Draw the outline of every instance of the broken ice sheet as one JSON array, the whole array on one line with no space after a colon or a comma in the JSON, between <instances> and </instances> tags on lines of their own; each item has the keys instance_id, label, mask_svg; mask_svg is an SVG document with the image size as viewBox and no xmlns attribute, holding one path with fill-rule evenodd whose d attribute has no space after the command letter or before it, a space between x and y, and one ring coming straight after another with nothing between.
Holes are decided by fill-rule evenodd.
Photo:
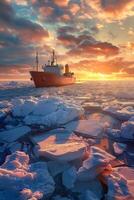
<instances>
[{"instance_id":1,"label":"broken ice sheet","mask_svg":"<svg viewBox=\"0 0 134 200\"><path fill-rule=\"evenodd\" d=\"M82 167L79 168L78 173L78 180L83 181L93 180L93 179L97 177L97 175L101 173L110 162L111 161L115 159L115 157L101 149L97 147L92 146L91 148L90 146L90 151L89 158L87 158L87 159L83 161Z\"/></svg>"},{"instance_id":2,"label":"broken ice sheet","mask_svg":"<svg viewBox=\"0 0 134 200\"><path fill-rule=\"evenodd\" d=\"M26 153L19 151L17 151L11 155L7 156L6 160L0 168L0 199L1 199L11 199L20 200L22 196L23 200L27 195L31 197L31 198L35 196L36 196L36 200L43 196L44 195L46 197L53 193L53 192L55 188L55 184L52 177L50 175L47 168L47 164L44 162L40 162L32 163L30 166L29 161L29 156L25 154ZM5 197L5 192L6 194L6 198Z\"/></svg>"},{"instance_id":3,"label":"broken ice sheet","mask_svg":"<svg viewBox=\"0 0 134 200\"><path fill-rule=\"evenodd\" d=\"M13 142L17 140L22 137L31 132L31 128L30 128L27 126L19 126L21 127L12 128L14 129L7 130L0 132L0 140L6 142Z\"/></svg>"}]
</instances>

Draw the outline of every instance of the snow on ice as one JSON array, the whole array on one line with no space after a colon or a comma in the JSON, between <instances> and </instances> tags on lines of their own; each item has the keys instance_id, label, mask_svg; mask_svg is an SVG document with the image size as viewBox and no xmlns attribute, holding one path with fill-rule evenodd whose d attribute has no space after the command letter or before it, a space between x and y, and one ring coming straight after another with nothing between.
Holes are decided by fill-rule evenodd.
<instances>
[{"instance_id":1,"label":"snow on ice","mask_svg":"<svg viewBox=\"0 0 134 200\"><path fill-rule=\"evenodd\" d=\"M126 144L114 142L113 145L115 154L116 153L117 154L122 154L126 149L127 144L126 146Z\"/></svg>"},{"instance_id":2,"label":"snow on ice","mask_svg":"<svg viewBox=\"0 0 134 200\"><path fill-rule=\"evenodd\" d=\"M37 124L40 125L44 125L48 127L55 126L57 126L65 124L75 119L79 118L82 114L83 113L81 109L79 109L75 106L72 106L65 104L59 100L55 98L45 99L38 99L32 98L28 100L20 99L18 99L13 101L12 112L13 116L16 117L20 117L24 118L22 120L25 124L29 125L33 125Z\"/></svg>"},{"instance_id":3,"label":"snow on ice","mask_svg":"<svg viewBox=\"0 0 134 200\"><path fill-rule=\"evenodd\" d=\"M90 154L89 158L83 161L83 163L82 167L79 168L78 173L78 180L82 181L86 181L95 179L97 175L101 173L110 162L111 161L115 159L115 157L104 151L97 147L94 147L94 146L90 148Z\"/></svg>"},{"instance_id":4,"label":"snow on ice","mask_svg":"<svg viewBox=\"0 0 134 200\"><path fill-rule=\"evenodd\" d=\"M107 107L106 107L102 110L105 112L112 115L113 116L118 119L121 120L125 121L130 119L130 118L134 116L134 108L131 106L121 107L121 108L117 106L109 106Z\"/></svg>"},{"instance_id":5,"label":"snow on ice","mask_svg":"<svg viewBox=\"0 0 134 200\"><path fill-rule=\"evenodd\" d=\"M54 192L55 186L53 179L50 175L47 168L47 164L44 162L38 162L31 164L29 164L29 156L24 153L25 152L16 151L16 152L6 158L6 160L0 168L0 199L19 199L17 200L24 199L32 199L34 196L34 199L40 199L44 196L48 196ZM5 194L8 195L8 198L5 198ZM12 193L9 192L12 191Z\"/></svg>"},{"instance_id":6,"label":"snow on ice","mask_svg":"<svg viewBox=\"0 0 134 200\"><path fill-rule=\"evenodd\" d=\"M68 133L62 131L62 133L61 134L58 130L57 134L52 134L54 135L47 134L49 135L44 134L44 137L37 136L33 139L36 141L41 140L37 143L39 147L39 155L50 159L53 160L60 161L64 161L64 162L80 159L83 157L84 157L84 153L86 152L86 145L84 141L83 141L78 137L72 134L68 134Z\"/></svg>"},{"instance_id":7,"label":"snow on ice","mask_svg":"<svg viewBox=\"0 0 134 200\"><path fill-rule=\"evenodd\" d=\"M81 136L85 137L89 138L87 137L92 137L94 138L102 136L102 134L104 130L104 128L102 124L98 123L94 120L79 120L78 123L78 125L74 131L76 131L74 132Z\"/></svg>"},{"instance_id":8,"label":"snow on ice","mask_svg":"<svg viewBox=\"0 0 134 200\"><path fill-rule=\"evenodd\" d=\"M102 200L116 200L121 199L130 200L134 199L134 165L133 161L134 157L134 149L133 145L134 135L134 84L123 83L119 82L98 82L82 83L60 88L43 88L35 89L31 84L25 83L12 82L8 83L0 83L0 179L0 200L31 200L45 199L60 200Z\"/></svg>"},{"instance_id":9,"label":"snow on ice","mask_svg":"<svg viewBox=\"0 0 134 200\"><path fill-rule=\"evenodd\" d=\"M121 128L120 130L116 129L109 129L108 132L109 136L113 137L114 138L120 138L133 140L134 138L134 122L132 121L128 121L123 123L122 122Z\"/></svg>"},{"instance_id":10,"label":"snow on ice","mask_svg":"<svg viewBox=\"0 0 134 200\"><path fill-rule=\"evenodd\" d=\"M127 167L118 167L108 176L106 176L106 181L108 185L108 193L106 195L106 200L113 200L113 199L117 200L120 199L127 200L131 199L130 200L134 199L134 189L133 191L134 185L134 169Z\"/></svg>"}]
</instances>

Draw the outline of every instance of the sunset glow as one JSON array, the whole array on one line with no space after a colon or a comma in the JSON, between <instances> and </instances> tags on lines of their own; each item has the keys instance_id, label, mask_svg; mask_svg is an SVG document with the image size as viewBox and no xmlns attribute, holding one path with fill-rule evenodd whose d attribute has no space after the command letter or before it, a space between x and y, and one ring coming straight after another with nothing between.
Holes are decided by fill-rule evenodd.
<instances>
[{"instance_id":1,"label":"sunset glow","mask_svg":"<svg viewBox=\"0 0 134 200\"><path fill-rule=\"evenodd\" d=\"M0 53L1 57L0 62L0 79L3 80L29 80L29 71L35 64L35 51L38 50L39 56L40 67L47 62L48 59L53 48L55 48L58 58L58 62L64 64L68 63L73 71L75 72L77 79L86 80L104 80L133 79L134 75L134 22L134 5L133 0L117 0L119 1L109 0L61 0L44 1L38 0L2 0L0 4Z\"/></svg>"}]
</instances>

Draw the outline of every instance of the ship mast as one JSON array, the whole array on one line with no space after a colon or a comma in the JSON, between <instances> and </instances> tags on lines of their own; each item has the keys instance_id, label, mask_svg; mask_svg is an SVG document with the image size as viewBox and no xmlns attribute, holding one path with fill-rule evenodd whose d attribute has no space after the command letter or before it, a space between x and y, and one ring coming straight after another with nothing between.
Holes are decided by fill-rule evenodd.
<instances>
[{"instance_id":1,"label":"ship mast","mask_svg":"<svg viewBox=\"0 0 134 200\"><path fill-rule=\"evenodd\" d=\"M39 65L38 52L37 50L36 52L36 71L38 71Z\"/></svg>"},{"instance_id":2,"label":"ship mast","mask_svg":"<svg viewBox=\"0 0 134 200\"><path fill-rule=\"evenodd\" d=\"M52 57L51 65L54 65L55 61L55 52L53 48Z\"/></svg>"}]
</instances>

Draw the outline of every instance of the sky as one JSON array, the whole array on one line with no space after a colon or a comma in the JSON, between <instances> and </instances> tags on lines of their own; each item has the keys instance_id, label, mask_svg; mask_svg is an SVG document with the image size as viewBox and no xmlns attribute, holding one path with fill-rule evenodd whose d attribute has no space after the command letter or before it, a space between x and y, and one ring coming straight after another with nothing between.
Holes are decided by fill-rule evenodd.
<instances>
[{"instance_id":1,"label":"sky","mask_svg":"<svg viewBox=\"0 0 134 200\"><path fill-rule=\"evenodd\" d=\"M35 64L35 52L39 51L39 58L40 66L44 65L49 59L53 48L55 49L59 63L64 64L68 63L78 79L119 79L134 78L134 0L0 0L0 79L22 79L26 80L29 79L29 70L31 70Z\"/></svg>"}]
</instances>

